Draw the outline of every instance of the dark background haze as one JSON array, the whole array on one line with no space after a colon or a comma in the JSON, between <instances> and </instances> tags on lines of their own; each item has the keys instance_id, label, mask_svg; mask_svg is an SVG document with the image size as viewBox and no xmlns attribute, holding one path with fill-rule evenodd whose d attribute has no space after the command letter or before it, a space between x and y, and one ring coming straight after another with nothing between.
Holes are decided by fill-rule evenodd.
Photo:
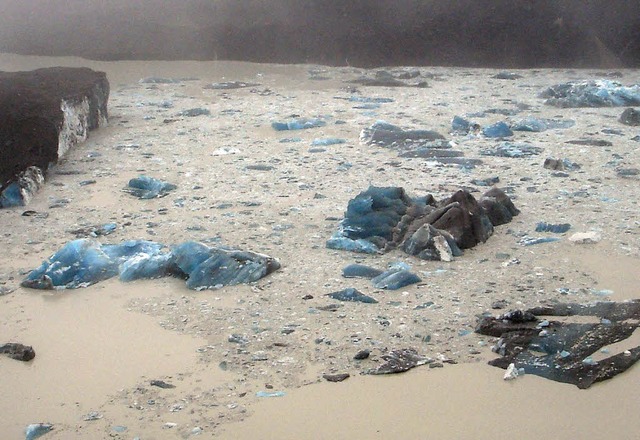
<instances>
[{"instance_id":1,"label":"dark background haze","mask_svg":"<svg viewBox=\"0 0 640 440\"><path fill-rule=\"evenodd\" d=\"M41 55L73 55L96 59L198 59L205 60L222 59L280 63L313 63L369 67L385 65L445 65L525 68L558 66L569 67L640 67L640 0L460 0L456 1L418 0L150 0L127 1L71 0L0 0L0 51Z\"/></svg>"}]
</instances>

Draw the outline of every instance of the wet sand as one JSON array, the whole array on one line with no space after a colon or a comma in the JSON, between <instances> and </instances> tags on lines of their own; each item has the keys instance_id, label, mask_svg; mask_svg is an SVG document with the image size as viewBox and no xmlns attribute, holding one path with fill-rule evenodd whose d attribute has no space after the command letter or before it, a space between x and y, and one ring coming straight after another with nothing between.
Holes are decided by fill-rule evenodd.
<instances>
[{"instance_id":1,"label":"wet sand","mask_svg":"<svg viewBox=\"0 0 640 440\"><path fill-rule=\"evenodd\" d=\"M501 298L515 309L556 301L586 302L602 299L588 289L609 289L613 300L640 298L638 180L616 177L615 166L639 167L638 143L628 140L639 131L616 122L621 109L558 109L542 105L536 94L545 86L576 78L594 78L607 72L566 70L519 71L525 78L515 82L490 79L495 70L420 68L437 76L428 89L359 88L363 95L395 98L372 115L344 105L344 80L359 76L361 69L325 68L326 81L309 80L308 67L221 62L94 62L70 58L27 57L4 54L0 56L0 70L24 70L55 65L86 66L106 71L111 84L110 125L97 131L58 166L28 208L49 217L21 217L21 209L0 211L4 251L0 259L0 285L16 290L0 298L0 339L33 345L37 356L29 365L0 357L0 367L8 378L0 386L0 438L20 438L26 424L49 420L56 428L43 438L188 438L202 428L202 437L238 438L513 438L636 438L640 423L634 413L639 404L638 367L588 390L528 376L505 383L502 370L485 365L493 339L471 333L480 314ZM324 246L351 198L369 186L404 186L411 196L431 192L441 198L477 179L499 174L501 187L510 187L521 215L497 230L489 240L449 263L420 261L397 252L376 257L327 250ZM201 292L189 291L181 280L167 279L122 283L114 279L80 290L47 292L19 288L21 277L74 237L67 230L110 221L120 225L115 233L99 240L109 244L128 239L151 239L166 243L215 238L219 242L269 254L281 260L283 269L252 285ZM512 105L527 102L536 116L575 118L576 128L515 136L545 148L544 154L527 160L479 156L479 150L493 143L480 140L461 143L467 157L481 157L485 164L471 171L396 156L396 152L359 144L359 131L379 118L405 127L432 128L447 136L452 115ZM396 292L374 290L367 280L344 280L340 269L356 260L379 268L396 261L408 262L425 280ZM361 370L375 365L383 348L413 347L431 358L441 357L459 362L437 370L424 367L393 377L359 376ZM179 184L178 191L162 199L140 201L120 191L129 179L143 173ZM517 244L519 233L532 231L538 221L572 223L572 230L558 242L527 247ZM348 123L300 132L277 133L269 125L292 115L327 115ZM329 302L323 295L351 286L380 299L379 305L347 304L336 313L313 310ZM583 165L568 178L554 178L541 166L546 156L567 157ZM605 139L602 128L622 130L608 149L564 144L586 134ZM257 93L247 90L215 91L204 89L205 84L232 80L258 82ZM347 138L347 143L317 154L308 152L311 139L331 136ZM592 230L603 234L601 243L580 246L567 241L568 234ZM138 79L150 76L198 79L167 85L139 84ZM177 112L194 106L211 109L211 118L179 118ZM349 372L352 377L339 385L323 382L322 373ZM371 361L355 362L351 356L364 347L374 350ZM640 71L624 70L624 84L640 83ZM256 391L285 391L284 398L259 399ZM227 341L231 333L243 334L250 342L244 347ZM148 385L151 379L163 379L177 388L162 389ZM270 164L270 172L248 171L251 164ZM301 136L301 143L281 144L280 138ZM84 422L82 417L97 410L103 418ZM428 300L435 303L433 310L415 310ZM63 197L68 200L62 209L49 207ZM165 100L173 101L169 110L153 104ZM79 182L91 177L97 184L80 187ZM484 124L506 117L495 115L480 121ZM558 289L567 287L576 292L563 296ZM126 426L125 433L113 431L114 426Z\"/></svg>"}]
</instances>

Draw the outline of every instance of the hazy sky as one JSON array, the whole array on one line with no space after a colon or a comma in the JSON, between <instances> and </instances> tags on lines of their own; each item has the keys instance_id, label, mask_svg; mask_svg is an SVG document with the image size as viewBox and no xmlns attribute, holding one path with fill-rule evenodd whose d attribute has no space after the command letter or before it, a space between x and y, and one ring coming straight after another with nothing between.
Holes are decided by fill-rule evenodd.
<instances>
[{"instance_id":1,"label":"hazy sky","mask_svg":"<svg viewBox=\"0 0 640 440\"><path fill-rule=\"evenodd\" d=\"M640 52L640 10L640 0L456 0L109 0L0 0L0 49L26 46L32 51L70 52L85 55L99 46L102 53L108 52L108 45L116 46L112 53L141 54L156 40L158 46L173 44L176 50L183 50L176 39L187 33L191 47L199 44L204 52L217 43L213 36L219 29L223 36L230 31L242 40L243 30L274 29L280 25L296 39L298 31L301 40L309 40L314 32L322 41L329 41L333 35L338 40L351 40L355 35L362 40L411 34L414 29L426 38L442 42L445 46L457 38L458 44L478 44L478 38L490 44L494 40L509 44L509 33L539 31L532 39L548 39L539 44L555 45L562 44L562 37L548 34L550 30L574 38L604 42L617 56L628 46Z\"/></svg>"}]
</instances>

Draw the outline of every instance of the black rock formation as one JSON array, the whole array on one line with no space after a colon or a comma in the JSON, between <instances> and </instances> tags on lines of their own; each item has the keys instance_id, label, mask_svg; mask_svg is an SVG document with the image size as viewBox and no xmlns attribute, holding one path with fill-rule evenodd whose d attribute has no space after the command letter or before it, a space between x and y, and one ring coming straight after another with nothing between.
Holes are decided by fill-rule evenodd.
<instances>
[{"instance_id":1,"label":"black rock formation","mask_svg":"<svg viewBox=\"0 0 640 440\"><path fill-rule=\"evenodd\" d=\"M39 184L50 164L55 163L69 148L86 139L88 131L106 123L109 86L105 73L83 68L69 68L57 67L24 72L0 72L0 193L15 182L13 193L18 194L17 198L5 193L4 204L18 203L34 191L33 183Z\"/></svg>"},{"instance_id":2,"label":"black rock formation","mask_svg":"<svg viewBox=\"0 0 640 440\"><path fill-rule=\"evenodd\" d=\"M347 211L338 231L326 242L328 248L368 253L384 252L399 247L409 254L423 259L449 261L454 257L461 255L461 249L471 248L487 240L492 233L494 227L508 222L519 212L507 195L498 188L491 189L478 201L467 190L460 190L448 198L438 202L430 195L416 199L409 198L402 187L371 187L349 201Z\"/></svg>"},{"instance_id":3,"label":"black rock formation","mask_svg":"<svg viewBox=\"0 0 640 440\"><path fill-rule=\"evenodd\" d=\"M573 384L583 389L588 388L594 383L611 378L625 371L640 359L640 347L636 347L597 361L590 356L605 347L622 341L630 337L639 326L640 312L640 299L626 302L601 302L585 305L570 303L562 303L551 306L537 307L524 311L518 310L496 317L486 317L481 319L476 329L477 333L500 338L494 349L501 357L490 361L489 364L505 369L512 363L518 369L523 368L525 372L560 382ZM589 316L601 318L599 322L591 323L577 323L554 321L539 321L538 316Z\"/></svg>"}]
</instances>

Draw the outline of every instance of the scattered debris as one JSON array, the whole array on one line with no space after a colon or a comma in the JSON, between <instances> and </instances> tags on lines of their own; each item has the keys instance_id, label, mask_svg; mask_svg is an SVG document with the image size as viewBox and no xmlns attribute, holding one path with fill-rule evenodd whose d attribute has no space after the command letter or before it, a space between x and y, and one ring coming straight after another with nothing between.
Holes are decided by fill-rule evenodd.
<instances>
[{"instance_id":1,"label":"scattered debris","mask_svg":"<svg viewBox=\"0 0 640 440\"><path fill-rule=\"evenodd\" d=\"M417 350L410 348L393 350L382 355L382 359L386 362L376 368L367 370L363 373L373 375L392 374L404 372L421 365L424 365L433 362L433 360L418 354Z\"/></svg>"}]
</instances>

